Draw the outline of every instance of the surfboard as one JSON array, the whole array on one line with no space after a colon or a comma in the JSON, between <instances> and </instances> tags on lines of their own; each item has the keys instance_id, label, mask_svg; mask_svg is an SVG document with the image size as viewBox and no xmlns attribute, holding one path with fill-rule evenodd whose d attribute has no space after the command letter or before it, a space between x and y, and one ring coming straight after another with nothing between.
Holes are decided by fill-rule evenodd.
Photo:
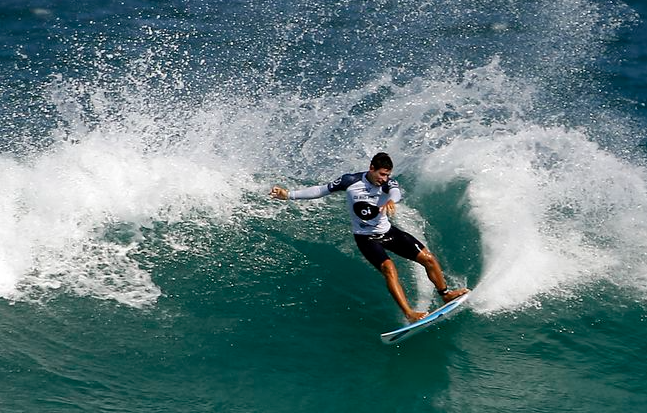
<instances>
[{"instance_id":1,"label":"surfboard","mask_svg":"<svg viewBox=\"0 0 647 413\"><path fill-rule=\"evenodd\" d=\"M448 318L451 315L455 314L462 304L467 300L469 293L463 295L435 310L425 317L413 323L393 331L381 334L381 339L384 344L396 344L426 329L435 323Z\"/></svg>"}]
</instances>

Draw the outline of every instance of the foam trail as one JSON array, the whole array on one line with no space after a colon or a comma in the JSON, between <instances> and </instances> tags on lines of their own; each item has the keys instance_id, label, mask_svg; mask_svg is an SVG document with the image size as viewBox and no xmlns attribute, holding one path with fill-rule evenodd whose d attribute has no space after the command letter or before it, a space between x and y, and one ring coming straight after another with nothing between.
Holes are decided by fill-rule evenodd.
<instances>
[{"instance_id":1,"label":"foam trail","mask_svg":"<svg viewBox=\"0 0 647 413\"><path fill-rule=\"evenodd\" d=\"M641 168L629 165L590 142L583 133L556 128L548 129L530 127L518 133L507 133L470 140L457 140L433 154L425 166L425 178L439 183L447 183L457 179L467 179L469 183L466 200L471 207L471 213L482 233L485 266L483 275L474 293L474 300L481 311L494 311L539 304L538 297L542 294L569 294L579 287L600 279L630 287L636 286L635 279L645 280L645 253L635 253L637 245L644 247L646 234L644 205L646 207L644 172Z\"/></svg>"}]
</instances>

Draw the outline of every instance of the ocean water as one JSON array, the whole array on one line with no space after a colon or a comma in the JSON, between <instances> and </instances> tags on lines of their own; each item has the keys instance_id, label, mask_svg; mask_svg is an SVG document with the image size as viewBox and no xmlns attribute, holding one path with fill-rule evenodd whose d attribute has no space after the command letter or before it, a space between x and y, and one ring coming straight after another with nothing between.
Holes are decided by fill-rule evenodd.
<instances>
[{"instance_id":1,"label":"ocean water","mask_svg":"<svg viewBox=\"0 0 647 413\"><path fill-rule=\"evenodd\" d=\"M217 0L31 1L4 0L0 6L0 412L617 412L644 410L647 399L647 4L638 0L359 0ZM423 239L442 264L449 284L474 289L466 310L397 346L383 346L378 335L406 322L376 272L355 249L342 195L312 201L278 202L266 195L273 183L293 188L327 182L344 173L365 170L372 154L389 151L404 195L394 222ZM396 258L403 285L416 308L424 309L441 304L420 268Z\"/></svg>"}]
</instances>

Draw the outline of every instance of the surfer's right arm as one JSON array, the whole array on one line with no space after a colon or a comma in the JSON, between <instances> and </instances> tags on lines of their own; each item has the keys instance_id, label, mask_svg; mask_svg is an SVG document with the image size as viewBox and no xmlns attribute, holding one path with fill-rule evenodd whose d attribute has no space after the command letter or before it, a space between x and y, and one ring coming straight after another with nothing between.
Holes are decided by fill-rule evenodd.
<instances>
[{"instance_id":1,"label":"surfer's right arm","mask_svg":"<svg viewBox=\"0 0 647 413\"><path fill-rule=\"evenodd\" d=\"M294 199L313 199L322 197L330 194L331 192L328 187L328 185L322 185L318 186L314 186L297 190L290 191L284 188L278 186L274 186L270 192L270 196L274 198L283 200Z\"/></svg>"}]
</instances>

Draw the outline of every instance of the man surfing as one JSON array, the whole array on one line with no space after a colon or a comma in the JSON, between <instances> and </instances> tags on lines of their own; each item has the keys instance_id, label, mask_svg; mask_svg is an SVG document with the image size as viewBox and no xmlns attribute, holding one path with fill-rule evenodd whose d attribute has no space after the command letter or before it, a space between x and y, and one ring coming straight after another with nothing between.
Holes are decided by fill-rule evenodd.
<instances>
[{"instance_id":1,"label":"man surfing","mask_svg":"<svg viewBox=\"0 0 647 413\"><path fill-rule=\"evenodd\" d=\"M414 311L410 306L398 277L397 269L385 250L388 250L407 259L415 261L424 266L428 277L445 303L449 302L468 292L467 288L449 290L438 262L435 257L423 244L410 234L399 229L390 223L388 216L394 215L397 202L401 201L401 193L397 181L391 178L393 163L388 154L380 152L372 158L368 171L343 175L334 181L324 185L289 191L278 186L274 186L269 195L279 200L313 199L322 197L338 191L346 191L348 208L351 219L352 230L357 246L366 259L382 273L385 278L388 290L409 321L414 322L426 316L429 313Z\"/></svg>"}]
</instances>

